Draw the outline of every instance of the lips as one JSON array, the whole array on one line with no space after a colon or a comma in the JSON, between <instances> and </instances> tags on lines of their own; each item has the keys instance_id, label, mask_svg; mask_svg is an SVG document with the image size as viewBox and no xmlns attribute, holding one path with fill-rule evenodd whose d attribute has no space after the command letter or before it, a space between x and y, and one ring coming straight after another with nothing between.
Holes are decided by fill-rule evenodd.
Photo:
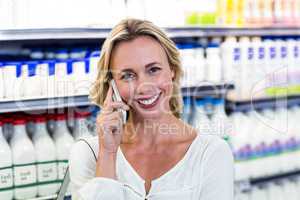
<instances>
[{"instance_id":1,"label":"lips","mask_svg":"<svg viewBox=\"0 0 300 200\"><path fill-rule=\"evenodd\" d=\"M160 93L148 98L141 98L137 100L137 101L142 108L147 109L154 107L157 103L161 94L161 91Z\"/></svg>"}]
</instances>

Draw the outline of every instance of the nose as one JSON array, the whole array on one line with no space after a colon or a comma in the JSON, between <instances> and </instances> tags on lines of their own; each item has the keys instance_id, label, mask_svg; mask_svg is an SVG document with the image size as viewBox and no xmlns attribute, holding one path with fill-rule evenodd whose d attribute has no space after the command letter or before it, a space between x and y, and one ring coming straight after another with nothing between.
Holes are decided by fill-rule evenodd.
<instances>
[{"instance_id":1,"label":"nose","mask_svg":"<svg viewBox=\"0 0 300 200\"><path fill-rule=\"evenodd\" d=\"M156 87L155 83L156 84L155 80L153 80L153 78L146 75L141 75L136 83L136 87L135 88L136 94L141 95L153 94L155 91Z\"/></svg>"}]
</instances>

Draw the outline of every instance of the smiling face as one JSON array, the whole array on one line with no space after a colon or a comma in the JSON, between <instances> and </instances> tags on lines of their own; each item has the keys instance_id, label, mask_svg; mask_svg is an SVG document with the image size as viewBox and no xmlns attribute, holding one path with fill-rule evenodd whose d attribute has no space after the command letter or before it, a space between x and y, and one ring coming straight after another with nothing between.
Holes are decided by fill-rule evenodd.
<instances>
[{"instance_id":1,"label":"smiling face","mask_svg":"<svg viewBox=\"0 0 300 200\"><path fill-rule=\"evenodd\" d=\"M141 36L129 41L122 41L115 46L111 57L110 68L113 73L113 77L116 82L118 89L123 100L131 107L136 119L152 119L161 117L167 113L171 113L169 103L173 88L172 78L174 78L174 73L169 65L167 56L162 46L154 39L148 36Z\"/></svg>"}]
</instances>

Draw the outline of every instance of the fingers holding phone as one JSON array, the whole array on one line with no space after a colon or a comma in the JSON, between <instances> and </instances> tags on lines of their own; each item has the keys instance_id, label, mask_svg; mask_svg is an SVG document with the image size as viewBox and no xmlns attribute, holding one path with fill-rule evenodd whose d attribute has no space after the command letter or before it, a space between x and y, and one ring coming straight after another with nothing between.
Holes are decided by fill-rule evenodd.
<instances>
[{"instance_id":1,"label":"fingers holding phone","mask_svg":"<svg viewBox=\"0 0 300 200\"><path fill-rule=\"evenodd\" d=\"M99 137L99 141L100 141L107 151L114 152L116 152L121 141L123 131L123 127L124 123L123 118L124 113L122 113L122 109L125 112L129 110L129 106L124 103L125 102L119 101L114 101L113 98L114 92L112 87L110 84L107 94L106 98L104 102L104 105L98 117L97 118L97 125Z\"/></svg>"}]
</instances>

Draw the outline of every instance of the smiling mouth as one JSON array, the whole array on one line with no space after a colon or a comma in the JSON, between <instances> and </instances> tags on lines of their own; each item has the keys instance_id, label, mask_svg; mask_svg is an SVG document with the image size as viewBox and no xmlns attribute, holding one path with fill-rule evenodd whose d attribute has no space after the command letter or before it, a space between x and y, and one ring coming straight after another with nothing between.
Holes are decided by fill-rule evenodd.
<instances>
[{"instance_id":1,"label":"smiling mouth","mask_svg":"<svg viewBox=\"0 0 300 200\"><path fill-rule=\"evenodd\" d=\"M159 98L161 94L161 92L155 95L150 98L143 100L137 100L137 101L140 105L149 106L154 105L157 101Z\"/></svg>"}]
</instances>

